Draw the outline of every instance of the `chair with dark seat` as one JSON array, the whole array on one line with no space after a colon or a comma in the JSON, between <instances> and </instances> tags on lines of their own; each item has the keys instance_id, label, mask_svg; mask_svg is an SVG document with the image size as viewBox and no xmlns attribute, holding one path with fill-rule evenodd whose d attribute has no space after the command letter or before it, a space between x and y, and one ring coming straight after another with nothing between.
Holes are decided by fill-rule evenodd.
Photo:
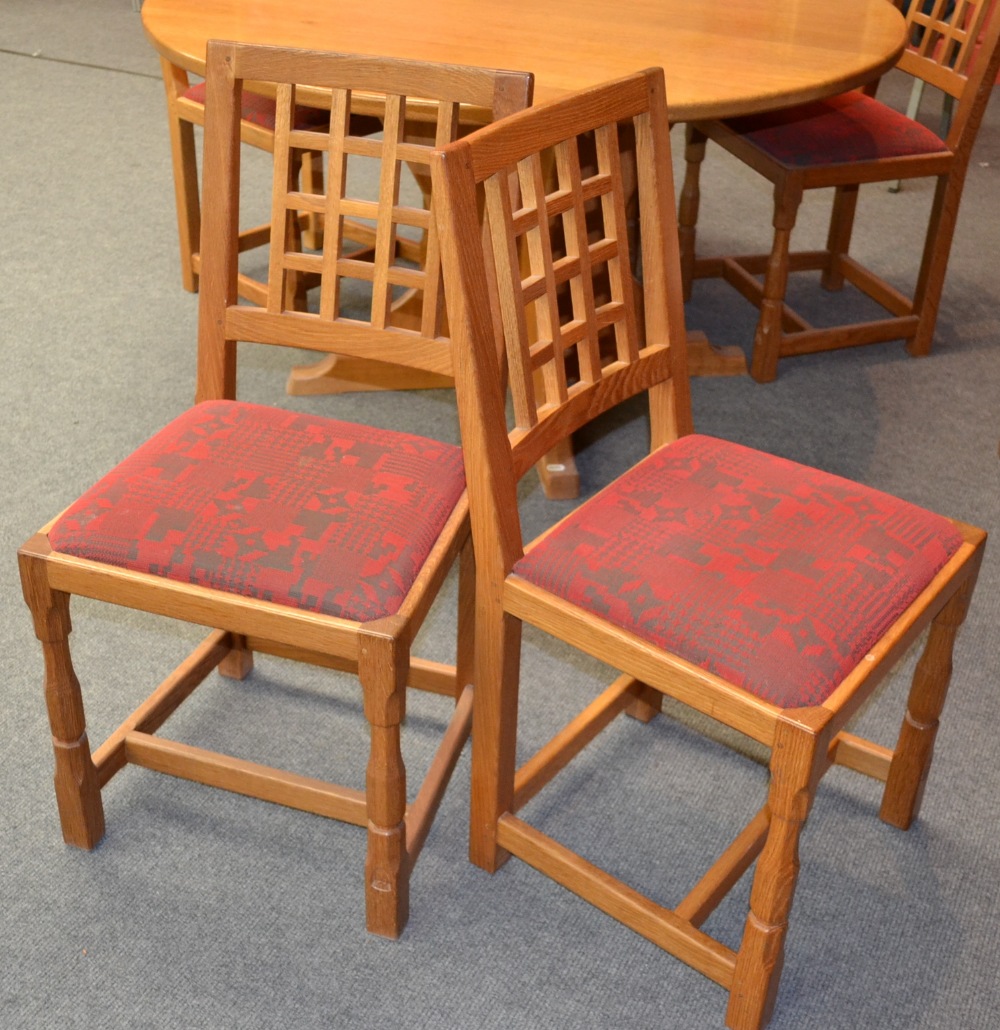
<instances>
[{"instance_id":1,"label":"chair with dark seat","mask_svg":"<svg viewBox=\"0 0 1000 1030\"><path fill-rule=\"evenodd\" d=\"M777 112L719 121L698 122L687 126L687 170L681 194L679 221L685 296L689 297L694 279L721 276L761 310L752 346L751 375L761 383L776 378L779 358L902 338L911 356L930 353L966 172L975 140L1000 64L1000 21L987 0L958 0L949 19L950 0L934 0L925 4L912 4L905 15L910 39L918 41L902 53L897 68L934 85L955 99L955 113L945 139L861 90ZM774 184L774 236L770 254L716 257L696 255L696 228L700 198L699 177L708 139L716 142ZM937 181L914 290L908 295L848 255L860 185L893 181L932 176ZM887 311L887 316L856 324L815 327L789 307L785 299L789 273L819 269L823 288L839 291L847 280ZM826 249L791 253L790 240L804 191L831 186L835 191Z\"/></svg>"},{"instance_id":2,"label":"chair with dark seat","mask_svg":"<svg viewBox=\"0 0 1000 1030\"><path fill-rule=\"evenodd\" d=\"M46 695L56 758L55 788L64 839L80 848L93 848L104 834L102 791L125 765L133 764L367 827L366 897L368 929L388 937L400 934L407 920L409 877L468 732L471 715L472 601L473 578L462 455L458 447L426 437L237 401L237 341L360 354L375 346L399 363L451 373L451 346L445 334L436 233L429 211L400 203L397 186L404 163L428 164L433 147L455 138L461 105L471 105L485 118L519 109L530 101L531 77L526 74L212 41L209 46L196 405L176 418L26 543L19 554L23 589L45 657ZM365 788L343 787L166 739L155 732L213 669L241 679L250 672L255 651L358 674L371 741ZM206 640L92 754L85 729L83 699L68 647L71 595L80 595L212 628ZM277 96L269 270L264 305L238 302L241 109L244 79L272 84ZM408 685L446 696L447 727L421 787L409 802L399 736ZM450 568L460 556L457 665L411 657L411 644ZM296 90L306 87L332 90L333 117L322 134L295 125ZM375 261L358 261L342 254L343 223L348 215L375 223ZM334 173L322 195L300 191L293 171L302 151L326 154ZM381 103L385 128L382 140L351 135L351 108L357 95ZM419 267L397 261L392 243L400 225L427 233L427 261ZM393 324L391 294L401 286L424 296L421 329ZM376 200L360 198L346 166L348 154L359 154L378 167ZM323 253L304 252L297 226L307 212L326 215ZM405 114L416 107L435 125L432 143L420 146L404 141ZM371 313L341 306L341 287L358 278L371 289ZM294 310L300 276L308 276L319 291L319 312Z\"/></svg>"},{"instance_id":3,"label":"chair with dark seat","mask_svg":"<svg viewBox=\"0 0 1000 1030\"><path fill-rule=\"evenodd\" d=\"M885 781L881 818L905 829L917 814L951 670L953 642L973 591L986 534L860 484L732 443L692 433L667 112L662 72L658 69L526 111L448 146L433 163L477 571L471 842L472 861L494 872L512 853L729 990L728 1026L742 1030L764 1026L774 1004L798 868L798 840L821 778L833 764ZM652 823L647 793L614 786L602 809L590 789L600 755L579 766L578 756L625 711L647 722L658 714L664 696L732 740L734 730L770 750L770 785L763 806L685 897L667 904L640 891L663 892L660 876L642 868L615 875L598 865L593 813L628 810L667 846L673 828ZM652 453L532 542L523 542L517 503L517 481L559 440L628 399L648 394ZM518 753L519 695L551 696L548 682L518 684L522 623L542 632L547 653L577 649L620 673L605 693L580 699L583 712L531 757ZM929 631L895 749L864 740L847 729L854 715L923 632ZM636 142L644 311L635 308L621 159L628 121ZM755 862L748 912L739 947L729 947L704 929L707 918ZM560 825L590 820L587 858L542 828L557 807ZM647 756L668 782L686 776L668 750ZM560 773L563 805L543 793L530 816L522 809ZM596 171L581 171L580 141L599 155ZM630 740L627 763L644 760Z\"/></svg>"}]
</instances>

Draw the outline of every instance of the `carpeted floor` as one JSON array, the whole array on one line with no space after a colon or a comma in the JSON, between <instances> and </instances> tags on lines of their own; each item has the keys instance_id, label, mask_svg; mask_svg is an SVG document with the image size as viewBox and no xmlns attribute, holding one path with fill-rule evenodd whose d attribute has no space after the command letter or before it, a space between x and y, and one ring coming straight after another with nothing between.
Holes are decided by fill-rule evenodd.
<instances>
[{"instance_id":1,"label":"carpeted floor","mask_svg":"<svg viewBox=\"0 0 1000 1030\"><path fill-rule=\"evenodd\" d=\"M413 876L411 922L399 943L368 937L363 930L363 834L351 828L130 768L106 792L108 835L92 854L62 845L51 787L51 751L41 689L41 657L19 592L16 547L100 474L192 400L196 299L180 289L167 136L158 63L127 0L0 0L0 202L2 471L0 661L3 804L0 808L0 1026L14 1028L340 1028L688 1030L723 1026L725 992L517 862L490 878L466 861L467 755ZM958 646L954 679L921 818L907 835L878 821L876 785L841 769L827 776L804 837L800 875L775 1030L992 1030L1000 1020L996 970L1000 939L1000 760L997 747L1000 559L993 545ZM785 362L772 386L734 378L694 382L697 428L827 468L992 530L1000 523L1000 360L1000 106L993 102L973 159L932 357L914 362L897 343ZM767 780L764 767L663 718L646 727L625 721L534 805L531 818L604 865L673 898L759 802ZM262 659L247 683L213 682L176 719L177 734L313 773L362 777L367 740L351 680ZM93 740L99 740L199 636L186 628L80 601L75 605L73 642ZM458 437L452 396L445 392L292 400L283 391L293 354L246 353L240 392L248 399ZM706 250L753 249L768 237L770 190L714 151L706 167L701 239ZM894 196L875 186L862 195L857 252L906 280L916 264L930 189L922 183ZM602 671L527 634L525 747L601 682ZM578 456L586 495L643 451L646 427L637 409L599 427ZM718 342L748 342L753 311L724 287L699 283L688 320ZM909 668L889 681L859 719L864 730L891 744ZM443 720L440 701L416 698L408 725L407 758L420 767ZM448 655L455 597L450 591L425 632L424 653ZM545 501L533 480L524 490L526 521L537 530L570 507ZM735 943L744 917L739 894L712 918L711 929ZM816 235L825 198L810 197L801 236Z\"/></svg>"}]
</instances>

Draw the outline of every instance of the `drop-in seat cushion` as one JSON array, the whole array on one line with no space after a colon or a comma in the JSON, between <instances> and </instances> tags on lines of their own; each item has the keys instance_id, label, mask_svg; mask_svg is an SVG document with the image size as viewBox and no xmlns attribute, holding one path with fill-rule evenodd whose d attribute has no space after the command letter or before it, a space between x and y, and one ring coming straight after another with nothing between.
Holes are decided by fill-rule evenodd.
<instances>
[{"instance_id":1,"label":"drop-in seat cushion","mask_svg":"<svg viewBox=\"0 0 1000 1030\"><path fill-rule=\"evenodd\" d=\"M72 505L49 531L49 542L55 551L123 568L353 620L367 621L396 613L466 486L460 448L417 436L233 401L212 401L194 406L150 439Z\"/></svg>"},{"instance_id":2,"label":"drop-in seat cushion","mask_svg":"<svg viewBox=\"0 0 1000 1030\"><path fill-rule=\"evenodd\" d=\"M861 660L961 545L961 535L950 521L886 494L818 470L714 438L691 435L658 450L565 519L517 562L512 573L782 708L820 704Z\"/></svg>"},{"instance_id":3,"label":"drop-in seat cushion","mask_svg":"<svg viewBox=\"0 0 1000 1030\"><path fill-rule=\"evenodd\" d=\"M803 168L881 160L906 156L948 153L948 149L940 137L924 126L861 92L854 91L823 100L781 110L726 120L727 126L779 163L789 168Z\"/></svg>"},{"instance_id":4,"label":"drop-in seat cushion","mask_svg":"<svg viewBox=\"0 0 1000 1030\"><path fill-rule=\"evenodd\" d=\"M276 105L274 99L263 96L244 90L241 99L241 118L273 132L275 128L276 116ZM314 129L327 126L330 112L302 105L296 105L296 115L294 128L302 130ZM182 94L183 98L204 105L206 93L206 84L202 81L192 86Z\"/></svg>"}]
</instances>

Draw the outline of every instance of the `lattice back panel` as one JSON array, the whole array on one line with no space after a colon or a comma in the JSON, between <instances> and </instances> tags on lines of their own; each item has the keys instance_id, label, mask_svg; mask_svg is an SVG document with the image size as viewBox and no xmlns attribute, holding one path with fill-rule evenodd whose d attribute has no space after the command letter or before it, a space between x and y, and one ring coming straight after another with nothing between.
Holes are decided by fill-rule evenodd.
<instances>
[{"instance_id":1,"label":"lattice back panel","mask_svg":"<svg viewBox=\"0 0 1000 1030\"><path fill-rule=\"evenodd\" d=\"M911 28L910 42L919 56L962 75L966 75L990 0L912 0L906 16Z\"/></svg>"},{"instance_id":2,"label":"lattice back panel","mask_svg":"<svg viewBox=\"0 0 1000 1030\"><path fill-rule=\"evenodd\" d=\"M523 159L516 167L516 185L507 168L485 180L485 200L491 232L516 429L530 429L548 409L558 407L576 392L600 380L606 369L636 360L640 345L630 257L618 126L613 123Z\"/></svg>"},{"instance_id":3,"label":"lattice back panel","mask_svg":"<svg viewBox=\"0 0 1000 1030\"><path fill-rule=\"evenodd\" d=\"M353 126L371 127L371 118L352 118L353 94L349 89L333 89L329 133L293 128L295 86L278 86L271 243L266 308L272 315L302 306L302 289L318 287L318 302L310 305L314 319L368 326L379 331L394 329L433 339L446 333L437 233L429 204L418 206L400 201L400 185L407 165L429 195L429 153L456 138L459 130L459 104L421 100L415 103L402 94L385 94L383 129L379 135L353 134ZM327 173L324 193L307 193L299 188L297 170L304 151L327 153ZM322 252L309 252L304 246L299 226L305 214L321 214L324 226ZM366 312L357 310L359 290L347 290L348 279L365 284L371 302ZM371 108L372 94L365 94L365 111Z\"/></svg>"}]
</instances>

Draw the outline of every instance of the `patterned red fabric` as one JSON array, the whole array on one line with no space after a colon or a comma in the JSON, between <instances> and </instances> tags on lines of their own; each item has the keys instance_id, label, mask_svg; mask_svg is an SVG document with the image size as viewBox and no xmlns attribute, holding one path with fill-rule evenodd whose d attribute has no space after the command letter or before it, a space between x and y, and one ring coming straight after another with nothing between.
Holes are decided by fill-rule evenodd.
<instances>
[{"instance_id":1,"label":"patterned red fabric","mask_svg":"<svg viewBox=\"0 0 1000 1030\"><path fill-rule=\"evenodd\" d=\"M703 436L689 436L657 451L569 516L515 565L514 574L723 678L769 702L787 708L821 704L960 546L961 536L950 521L885 494L832 475L731 443Z\"/></svg>"},{"instance_id":2,"label":"patterned red fabric","mask_svg":"<svg viewBox=\"0 0 1000 1030\"><path fill-rule=\"evenodd\" d=\"M276 105L274 100L245 90L241 98L241 118L271 131L275 129L276 115ZM297 104L295 129L311 129L329 124L329 112L303 106ZM182 96L186 99L204 105L206 93L206 83L200 82L189 88Z\"/></svg>"},{"instance_id":3,"label":"patterned red fabric","mask_svg":"<svg viewBox=\"0 0 1000 1030\"><path fill-rule=\"evenodd\" d=\"M216 401L197 405L165 427L72 505L49 532L54 551L233 593L354 620L367 621L396 613L466 486L461 451L457 447L416 436L238 402Z\"/></svg>"},{"instance_id":4,"label":"patterned red fabric","mask_svg":"<svg viewBox=\"0 0 1000 1030\"><path fill-rule=\"evenodd\" d=\"M781 164L794 168L855 163L904 156L948 152L945 143L929 129L856 90L825 100L773 112L727 120L725 124Z\"/></svg>"}]
</instances>

